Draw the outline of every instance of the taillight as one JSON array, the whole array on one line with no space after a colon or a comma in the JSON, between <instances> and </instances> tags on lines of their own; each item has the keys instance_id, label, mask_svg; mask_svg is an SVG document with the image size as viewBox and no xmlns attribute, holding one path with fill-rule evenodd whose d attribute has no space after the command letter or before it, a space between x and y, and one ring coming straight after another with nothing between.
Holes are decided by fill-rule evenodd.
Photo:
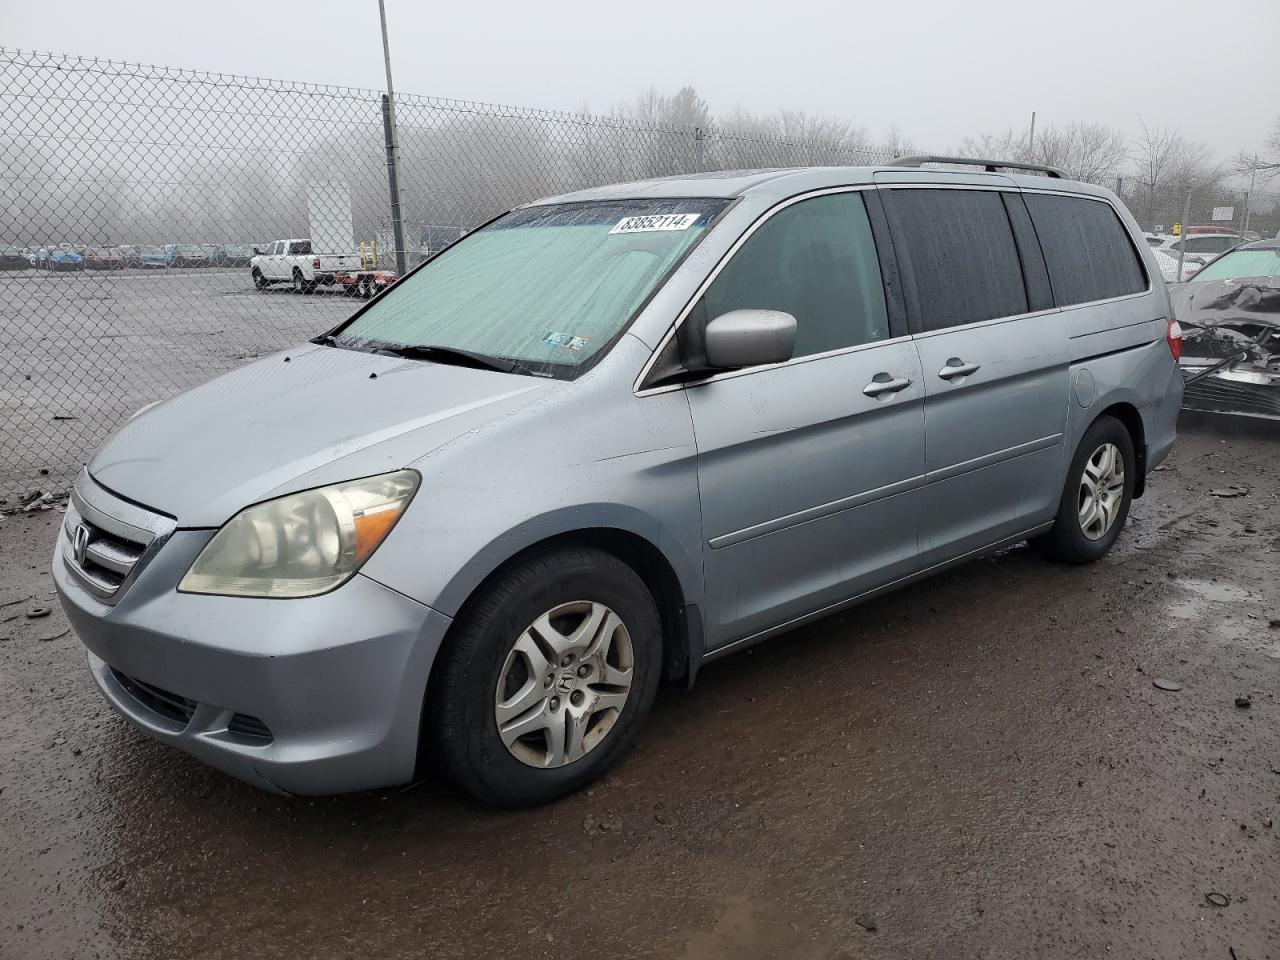
<instances>
[{"instance_id":1,"label":"taillight","mask_svg":"<svg viewBox=\"0 0 1280 960\"><path fill-rule=\"evenodd\" d=\"M313 268L318 270L321 266L320 258L314 258L312 264Z\"/></svg>"},{"instance_id":2,"label":"taillight","mask_svg":"<svg viewBox=\"0 0 1280 960\"><path fill-rule=\"evenodd\" d=\"M1182 328L1176 319L1170 318L1168 321L1166 339L1171 353L1176 362L1181 359L1182 348Z\"/></svg>"}]
</instances>

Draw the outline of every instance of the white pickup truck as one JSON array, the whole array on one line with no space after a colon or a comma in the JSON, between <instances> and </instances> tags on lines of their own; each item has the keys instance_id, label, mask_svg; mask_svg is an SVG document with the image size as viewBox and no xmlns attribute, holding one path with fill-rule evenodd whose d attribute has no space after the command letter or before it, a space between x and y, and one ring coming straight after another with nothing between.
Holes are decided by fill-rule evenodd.
<instances>
[{"instance_id":1,"label":"white pickup truck","mask_svg":"<svg viewBox=\"0 0 1280 960\"><path fill-rule=\"evenodd\" d=\"M250 261L251 274L255 287L261 290L273 284L290 283L296 293L312 293L320 284L330 285L342 282L342 278L357 276L362 271L358 253L314 253L311 239L301 238L275 241L265 248L255 248L256 254Z\"/></svg>"}]
</instances>

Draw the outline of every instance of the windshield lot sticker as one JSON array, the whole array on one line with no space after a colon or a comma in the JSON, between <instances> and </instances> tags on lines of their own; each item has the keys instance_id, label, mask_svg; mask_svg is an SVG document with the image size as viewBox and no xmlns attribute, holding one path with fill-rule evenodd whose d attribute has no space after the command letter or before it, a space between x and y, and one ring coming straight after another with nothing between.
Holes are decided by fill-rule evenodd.
<instances>
[{"instance_id":1,"label":"windshield lot sticker","mask_svg":"<svg viewBox=\"0 0 1280 960\"><path fill-rule=\"evenodd\" d=\"M590 339L561 332L548 332L543 339L543 343L555 347L562 347L576 351L581 351Z\"/></svg>"},{"instance_id":2,"label":"windshield lot sticker","mask_svg":"<svg viewBox=\"0 0 1280 960\"><path fill-rule=\"evenodd\" d=\"M700 214L676 214L637 216L626 217L621 220L609 231L610 235L645 232L666 231L685 231L696 222Z\"/></svg>"}]
</instances>

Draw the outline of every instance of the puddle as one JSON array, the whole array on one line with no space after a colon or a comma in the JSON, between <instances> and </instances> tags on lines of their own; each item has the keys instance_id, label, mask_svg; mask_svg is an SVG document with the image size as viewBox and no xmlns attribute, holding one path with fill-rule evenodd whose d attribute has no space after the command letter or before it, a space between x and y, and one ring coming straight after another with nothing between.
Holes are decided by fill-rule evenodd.
<instances>
[{"instance_id":1,"label":"puddle","mask_svg":"<svg viewBox=\"0 0 1280 960\"><path fill-rule=\"evenodd\" d=\"M1266 621L1246 616L1249 611L1231 606L1238 604L1249 604L1257 599L1247 590L1232 583L1182 579L1175 582L1190 594L1171 602L1165 607L1169 615L1180 620L1212 619L1207 627L1222 640L1256 649L1271 659L1280 660L1280 638L1267 628Z\"/></svg>"},{"instance_id":2,"label":"puddle","mask_svg":"<svg viewBox=\"0 0 1280 960\"><path fill-rule=\"evenodd\" d=\"M1192 595L1171 602L1167 608L1168 613L1176 618L1186 620L1199 618L1212 603L1241 603L1249 600L1252 596L1246 589L1230 583L1187 579L1181 579L1174 582Z\"/></svg>"}]
</instances>

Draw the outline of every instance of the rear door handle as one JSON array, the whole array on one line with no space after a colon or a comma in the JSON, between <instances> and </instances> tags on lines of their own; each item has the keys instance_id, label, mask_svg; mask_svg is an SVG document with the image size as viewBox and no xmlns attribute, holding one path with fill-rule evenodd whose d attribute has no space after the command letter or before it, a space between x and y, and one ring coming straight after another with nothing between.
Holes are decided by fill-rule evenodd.
<instances>
[{"instance_id":1,"label":"rear door handle","mask_svg":"<svg viewBox=\"0 0 1280 960\"><path fill-rule=\"evenodd\" d=\"M863 392L867 396L875 398L888 394L894 394L912 385L912 380L908 378L896 378L887 373L881 373L876 375L872 382L865 386Z\"/></svg>"},{"instance_id":2,"label":"rear door handle","mask_svg":"<svg viewBox=\"0 0 1280 960\"><path fill-rule=\"evenodd\" d=\"M966 362L958 358L950 358L939 372L938 377L949 381L955 378L964 377L977 372L980 368L980 364Z\"/></svg>"}]
</instances>

